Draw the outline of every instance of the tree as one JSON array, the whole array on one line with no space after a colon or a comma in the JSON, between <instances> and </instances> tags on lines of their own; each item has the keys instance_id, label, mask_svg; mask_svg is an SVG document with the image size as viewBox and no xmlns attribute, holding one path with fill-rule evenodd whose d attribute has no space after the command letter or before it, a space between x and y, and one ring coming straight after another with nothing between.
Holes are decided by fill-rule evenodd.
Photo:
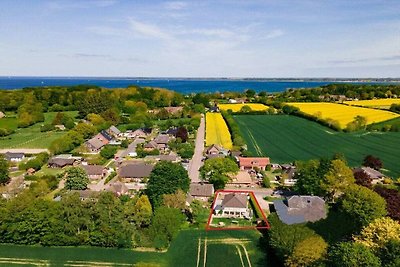
<instances>
[{"instance_id":1,"label":"tree","mask_svg":"<svg viewBox=\"0 0 400 267\"><path fill-rule=\"evenodd\" d=\"M355 183L361 186L368 187L366 188L371 188L372 186L372 179L368 174L363 171L359 171L354 173Z\"/></svg>"},{"instance_id":2,"label":"tree","mask_svg":"<svg viewBox=\"0 0 400 267\"><path fill-rule=\"evenodd\" d=\"M321 185L322 189L324 189L327 194L330 198L334 200L341 195L348 186L354 184L355 181L352 170L342 161L338 159L331 161L331 166L329 170L324 177L324 179Z\"/></svg>"},{"instance_id":3,"label":"tree","mask_svg":"<svg viewBox=\"0 0 400 267\"><path fill-rule=\"evenodd\" d=\"M182 143L186 143L188 138L188 132L186 128L187 127L179 127L177 130L175 137L181 139Z\"/></svg>"},{"instance_id":4,"label":"tree","mask_svg":"<svg viewBox=\"0 0 400 267\"><path fill-rule=\"evenodd\" d=\"M247 105L243 105L240 110L241 113L247 113L252 111L251 107Z\"/></svg>"},{"instance_id":5,"label":"tree","mask_svg":"<svg viewBox=\"0 0 400 267\"><path fill-rule=\"evenodd\" d=\"M379 256L382 262L382 266L389 267L396 267L400 266L400 240L389 240L385 245L379 252Z\"/></svg>"},{"instance_id":6,"label":"tree","mask_svg":"<svg viewBox=\"0 0 400 267\"><path fill-rule=\"evenodd\" d=\"M356 242L364 245L373 249L381 248L390 240L400 240L400 224L396 221L388 217L385 217L376 219L368 225L364 227L359 235L354 237Z\"/></svg>"},{"instance_id":7,"label":"tree","mask_svg":"<svg viewBox=\"0 0 400 267\"><path fill-rule=\"evenodd\" d=\"M124 210L126 218L128 219L128 221L134 224L138 227L145 227L149 225L150 224L153 213L152 212L152 207L150 202L147 196L145 195L141 195L136 201L132 200L128 201L128 202L125 206L125 210Z\"/></svg>"},{"instance_id":8,"label":"tree","mask_svg":"<svg viewBox=\"0 0 400 267\"><path fill-rule=\"evenodd\" d=\"M3 157L5 156L0 155L0 185L3 185L9 182L10 181L9 172L8 168L9 168L7 160Z\"/></svg>"},{"instance_id":9,"label":"tree","mask_svg":"<svg viewBox=\"0 0 400 267\"><path fill-rule=\"evenodd\" d=\"M367 247L363 245L358 243L348 242L343 242L333 247L329 253L329 261L331 266L336 267L360 267L358 266L367 267L377 267L381 266L379 258Z\"/></svg>"},{"instance_id":10,"label":"tree","mask_svg":"<svg viewBox=\"0 0 400 267\"><path fill-rule=\"evenodd\" d=\"M383 166L383 165L382 161L378 158L371 155L367 155L364 159L362 165L368 167L372 168L376 170L380 170Z\"/></svg>"},{"instance_id":11,"label":"tree","mask_svg":"<svg viewBox=\"0 0 400 267\"><path fill-rule=\"evenodd\" d=\"M321 188L321 184L324 176L326 172L323 172L320 167L320 161L316 160L310 160L305 162L296 162L296 166L297 168L295 176L297 180L296 184L294 186L294 190L301 194L310 195L322 195L323 191Z\"/></svg>"},{"instance_id":12,"label":"tree","mask_svg":"<svg viewBox=\"0 0 400 267\"><path fill-rule=\"evenodd\" d=\"M88 123L79 123L75 126L74 130L83 136L84 139L88 139L89 138L97 133L97 131L96 127Z\"/></svg>"},{"instance_id":13,"label":"tree","mask_svg":"<svg viewBox=\"0 0 400 267\"><path fill-rule=\"evenodd\" d=\"M358 223L358 225L363 226L367 225L375 219L385 216L387 212L386 209L386 202L383 198L373 191L363 186L354 185L347 188L344 195L341 200L341 210L343 211L352 217L354 221Z\"/></svg>"},{"instance_id":14,"label":"tree","mask_svg":"<svg viewBox=\"0 0 400 267\"><path fill-rule=\"evenodd\" d=\"M247 89L245 92L246 96L247 97L251 98L255 96L256 92L255 91L251 89Z\"/></svg>"},{"instance_id":15,"label":"tree","mask_svg":"<svg viewBox=\"0 0 400 267\"><path fill-rule=\"evenodd\" d=\"M225 185L230 179L229 175L237 173L239 169L235 161L229 158L213 158L205 161L204 165L201 167L200 172L203 179L207 179L210 183L214 184L215 189L221 189L225 187Z\"/></svg>"},{"instance_id":16,"label":"tree","mask_svg":"<svg viewBox=\"0 0 400 267\"><path fill-rule=\"evenodd\" d=\"M106 145L100 152L100 154L103 158L108 159L109 159L113 158L119 147L111 145Z\"/></svg>"},{"instance_id":17,"label":"tree","mask_svg":"<svg viewBox=\"0 0 400 267\"><path fill-rule=\"evenodd\" d=\"M292 267L301 267L316 266L324 260L327 250L328 245L321 236L313 236L299 242L294 248L293 252L288 258L285 262L285 266Z\"/></svg>"},{"instance_id":18,"label":"tree","mask_svg":"<svg viewBox=\"0 0 400 267\"><path fill-rule=\"evenodd\" d=\"M155 166L150 175L146 192L153 206L154 207L158 207L162 202L162 195L167 194L173 194L179 189L186 193L189 189L190 180L187 171L180 164L164 161L159 161Z\"/></svg>"},{"instance_id":19,"label":"tree","mask_svg":"<svg viewBox=\"0 0 400 267\"><path fill-rule=\"evenodd\" d=\"M169 243L178 232L185 220L184 216L179 209L163 207L161 207L156 210L149 230L151 234L154 239L154 243L155 247L159 249L167 247Z\"/></svg>"},{"instance_id":20,"label":"tree","mask_svg":"<svg viewBox=\"0 0 400 267\"><path fill-rule=\"evenodd\" d=\"M374 187L375 192L376 192L386 200L387 206L388 216L395 220L400 221L400 193L399 191L395 189L391 189L379 186Z\"/></svg>"},{"instance_id":21,"label":"tree","mask_svg":"<svg viewBox=\"0 0 400 267\"><path fill-rule=\"evenodd\" d=\"M88 184L89 184L89 179L84 169L83 169L79 167L72 167L65 171L65 176L66 180L65 187L70 190L82 190L86 189Z\"/></svg>"},{"instance_id":22,"label":"tree","mask_svg":"<svg viewBox=\"0 0 400 267\"><path fill-rule=\"evenodd\" d=\"M173 194L164 194L163 197L163 206L165 206L169 208L184 209L186 205L186 194L181 190L177 190L177 192Z\"/></svg>"}]
</instances>

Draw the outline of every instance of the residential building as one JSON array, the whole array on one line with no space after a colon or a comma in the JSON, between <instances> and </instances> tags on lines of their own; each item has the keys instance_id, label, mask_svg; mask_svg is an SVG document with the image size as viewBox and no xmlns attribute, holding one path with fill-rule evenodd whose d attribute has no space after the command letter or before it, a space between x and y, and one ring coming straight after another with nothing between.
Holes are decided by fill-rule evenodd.
<instances>
[{"instance_id":1,"label":"residential building","mask_svg":"<svg viewBox=\"0 0 400 267\"><path fill-rule=\"evenodd\" d=\"M67 166L74 166L75 163L76 165L77 160L74 158L70 158L52 157L48 162L48 167L53 168L63 168Z\"/></svg>"},{"instance_id":2,"label":"residential building","mask_svg":"<svg viewBox=\"0 0 400 267\"><path fill-rule=\"evenodd\" d=\"M366 175L371 179L373 184L377 184L378 182L382 182L383 180L386 176L380 172L372 168L363 166L361 167L352 169L354 174L359 173L363 173Z\"/></svg>"},{"instance_id":3,"label":"residential building","mask_svg":"<svg viewBox=\"0 0 400 267\"><path fill-rule=\"evenodd\" d=\"M327 214L325 205L325 201L320 197L316 196L302 196L301 195L288 197L286 200L275 200L273 203L278 216L283 223L288 224L292 224L310 222L314 222L326 218Z\"/></svg>"},{"instance_id":4,"label":"residential building","mask_svg":"<svg viewBox=\"0 0 400 267\"><path fill-rule=\"evenodd\" d=\"M129 193L129 189L128 188L124 183L120 182L116 182L108 184L105 190L113 193L118 196L126 195Z\"/></svg>"},{"instance_id":5,"label":"residential building","mask_svg":"<svg viewBox=\"0 0 400 267\"><path fill-rule=\"evenodd\" d=\"M117 128L118 127L112 126L106 130L107 134L115 138L117 138L121 133L121 131Z\"/></svg>"},{"instance_id":6,"label":"residential building","mask_svg":"<svg viewBox=\"0 0 400 267\"><path fill-rule=\"evenodd\" d=\"M20 152L6 152L4 155L5 159L8 161L14 162L18 162L22 161L25 157L25 154Z\"/></svg>"},{"instance_id":7,"label":"residential building","mask_svg":"<svg viewBox=\"0 0 400 267\"><path fill-rule=\"evenodd\" d=\"M120 178L124 179L124 181L129 182L140 182L145 178L149 178L150 174L154 167L153 165L144 163L127 163L129 164L124 164L119 167L118 174Z\"/></svg>"},{"instance_id":8,"label":"residential building","mask_svg":"<svg viewBox=\"0 0 400 267\"><path fill-rule=\"evenodd\" d=\"M248 206L248 194L244 193L230 193L224 195L222 200L215 202L214 213L216 216L225 217L247 218L251 217L250 214L250 210Z\"/></svg>"},{"instance_id":9,"label":"residential building","mask_svg":"<svg viewBox=\"0 0 400 267\"><path fill-rule=\"evenodd\" d=\"M205 153L207 158L214 158L221 157L225 157L228 155L229 151L220 146L214 144L205 149Z\"/></svg>"},{"instance_id":10,"label":"residential building","mask_svg":"<svg viewBox=\"0 0 400 267\"><path fill-rule=\"evenodd\" d=\"M266 169L266 166L270 164L270 159L267 157L239 157L239 164L240 170L251 170L255 169L264 170Z\"/></svg>"},{"instance_id":11,"label":"residential building","mask_svg":"<svg viewBox=\"0 0 400 267\"><path fill-rule=\"evenodd\" d=\"M106 176L107 172L106 168L100 165L81 165L81 166L86 172L89 178L90 179L95 180L104 178Z\"/></svg>"},{"instance_id":12,"label":"residential building","mask_svg":"<svg viewBox=\"0 0 400 267\"><path fill-rule=\"evenodd\" d=\"M85 142L85 144L87 148L90 152L93 152L98 153L105 144L99 139L96 137L94 137Z\"/></svg>"},{"instance_id":13,"label":"residential building","mask_svg":"<svg viewBox=\"0 0 400 267\"><path fill-rule=\"evenodd\" d=\"M5 114L4 113L0 111L0 119L5 117Z\"/></svg>"},{"instance_id":14,"label":"residential building","mask_svg":"<svg viewBox=\"0 0 400 267\"><path fill-rule=\"evenodd\" d=\"M248 186L253 183L251 176L248 171L240 171L235 175L231 176L231 180L227 183L228 185L243 186Z\"/></svg>"},{"instance_id":15,"label":"residential building","mask_svg":"<svg viewBox=\"0 0 400 267\"><path fill-rule=\"evenodd\" d=\"M214 195L214 187L212 184L198 183L191 183L190 186L189 193L192 198L195 199L203 201L208 201L208 199Z\"/></svg>"}]
</instances>

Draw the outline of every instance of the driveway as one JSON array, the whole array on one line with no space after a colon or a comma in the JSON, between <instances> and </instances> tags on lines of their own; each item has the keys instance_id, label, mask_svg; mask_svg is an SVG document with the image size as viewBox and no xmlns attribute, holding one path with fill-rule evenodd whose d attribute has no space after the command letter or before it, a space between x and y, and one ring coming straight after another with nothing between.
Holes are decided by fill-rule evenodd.
<instances>
[{"instance_id":1,"label":"driveway","mask_svg":"<svg viewBox=\"0 0 400 267\"><path fill-rule=\"evenodd\" d=\"M204 116L202 116L200 123L200 125L197 132L195 144L195 149L194 154L189 164L188 173L192 183L198 183L201 181L199 178L200 175L199 170L203 163L202 161L204 148L205 128L205 123Z\"/></svg>"}]
</instances>

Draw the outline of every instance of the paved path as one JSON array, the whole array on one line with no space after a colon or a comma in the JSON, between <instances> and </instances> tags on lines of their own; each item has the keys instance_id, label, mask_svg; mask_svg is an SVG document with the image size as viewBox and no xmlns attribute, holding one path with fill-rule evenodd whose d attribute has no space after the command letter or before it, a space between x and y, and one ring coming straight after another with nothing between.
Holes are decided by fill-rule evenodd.
<instances>
[{"instance_id":1,"label":"paved path","mask_svg":"<svg viewBox=\"0 0 400 267\"><path fill-rule=\"evenodd\" d=\"M203 163L202 161L204 148L205 128L205 123L204 116L202 116L200 123L200 125L198 129L195 144L195 149L194 154L191 160L190 161L188 170L189 174L189 178L190 178L192 183L198 183L201 181L199 178L200 175L199 170Z\"/></svg>"}]
</instances>

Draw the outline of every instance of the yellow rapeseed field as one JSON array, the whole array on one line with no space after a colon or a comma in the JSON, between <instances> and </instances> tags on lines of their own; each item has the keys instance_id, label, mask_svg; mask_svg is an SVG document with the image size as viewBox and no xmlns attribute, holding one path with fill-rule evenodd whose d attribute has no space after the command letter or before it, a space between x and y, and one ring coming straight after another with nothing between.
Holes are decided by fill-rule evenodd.
<instances>
[{"instance_id":1,"label":"yellow rapeseed field","mask_svg":"<svg viewBox=\"0 0 400 267\"><path fill-rule=\"evenodd\" d=\"M352 122L356 116L364 116L367 120L367 124L389 120L400 116L398 114L387 111L372 109L365 108L333 103L286 103L299 108L302 112L324 119L331 119L336 120L339 124L341 128L345 128L349 122Z\"/></svg>"},{"instance_id":2,"label":"yellow rapeseed field","mask_svg":"<svg viewBox=\"0 0 400 267\"><path fill-rule=\"evenodd\" d=\"M392 104L400 104L400 99L392 98L386 98L388 99L384 99L366 100L348 101L344 101L345 104L352 105L370 107L375 107L385 109L389 109Z\"/></svg>"},{"instance_id":3,"label":"yellow rapeseed field","mask_svg":"<svg viewBox=\"0 0 400 267\"><path fill-rule=\"evenodd\" d=\"M248 106L254 111L264 111L268 109L268 106L258 103L248 103L242 104L238 103L240 104L218 104L218 106L220 109L225 111L230 109L234 112L236 112L240 111L243 106Z\"/></svg>"},{"instance_id":4,"label":"yellow rapeseed field","mask_svg":"<svg viewBox=\"0 0 400 267\"><path fill-rule=\"evenodd\" d=\"M232 147L232 142L230 133L225 121L220 113L206 113L206 145L209 146L213 144L216 144L221 146L227 149L231 149Z\"/></svg>"}]
</instances>

